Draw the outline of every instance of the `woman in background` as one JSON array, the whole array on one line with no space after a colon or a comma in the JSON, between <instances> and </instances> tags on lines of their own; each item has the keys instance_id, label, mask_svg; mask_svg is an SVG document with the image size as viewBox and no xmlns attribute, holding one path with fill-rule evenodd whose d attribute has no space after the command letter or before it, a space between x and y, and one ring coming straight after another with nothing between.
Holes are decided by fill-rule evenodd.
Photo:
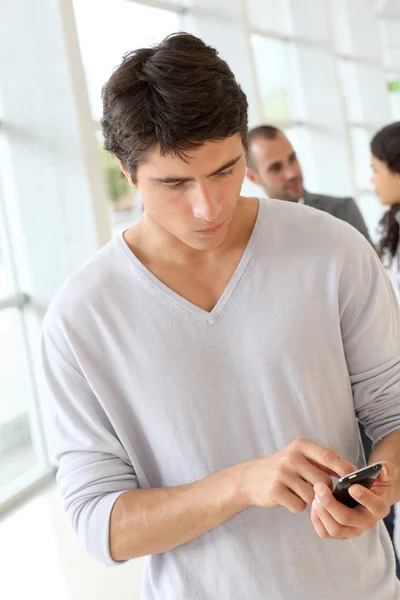
<instances>
[{"instance_id":1,"label":"woman in background","mask_svg":"<svg viewBox=\"0 0 400 600\"><path fill-rule=\"evenodd\" d=\"M386 267L390 268L392 281L397 292L400 293L400 172L400 122L395 122L381 129L373 138L371 142L371 164L373 172L371 181L382 204L389 207L380 222L380 238L377 249L378 254ZM385 521L386 526L392 539L394 534L394 506ZM396 558L396 566L397 576L400 580L400 567L398 558Z\"/></svg>"},{"instance_id":2,"label":"woman in background","mask_svg":"<svg viewBox=\"0 0 400 600\"><path fill-rule=\"evenodd\" d=\"M400 122L395 122L381 129L373 138L371 142L371 163L373 171L372 182L381 203L389 208L380 222L381 230L381 237L377 249L380 257L386 267L390 267L392 278L396 291L400 292L400 249L399 245L400 221Z\"/></svg>"}]
</instances>

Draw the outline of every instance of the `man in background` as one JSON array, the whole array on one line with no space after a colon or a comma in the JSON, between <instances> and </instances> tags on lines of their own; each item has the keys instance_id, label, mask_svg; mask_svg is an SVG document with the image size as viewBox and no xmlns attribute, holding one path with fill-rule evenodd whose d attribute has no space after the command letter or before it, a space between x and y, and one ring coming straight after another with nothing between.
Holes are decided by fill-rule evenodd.
<instances>
[{"instance_id":1,"label":"man in background","mask_svg":"<svg viewBox=\"0 0 400 600\"><path fill-rule=\"evenodd\" d=\"M249 180L263 188L269 198L301 203L305 204L328 213L352 225L365 236L368 241L372 244L367 227L361 213L354 200L350 197L336 197L309 193L304 188L302 171L295 151L291 143L281 130L271 125L262 125L251 130L248 136L249 148L247 176Z\"/></svg>"}]
</instances>

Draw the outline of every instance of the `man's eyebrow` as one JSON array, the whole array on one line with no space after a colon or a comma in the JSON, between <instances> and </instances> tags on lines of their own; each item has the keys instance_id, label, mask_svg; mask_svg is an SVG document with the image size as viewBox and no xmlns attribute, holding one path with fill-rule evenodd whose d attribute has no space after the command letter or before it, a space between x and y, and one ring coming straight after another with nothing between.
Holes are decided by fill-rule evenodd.
<instances>
[{"instance_id":1,"label":"man's eyebrow","mask_svg":"<svg viewBox=\"0 0 400 600\"><path fill-rule=\"evenodd\" d=\"M282 161L277 161L271 164L267 167L267 171L271 170L282 165Z\"/></svg>"},{"instance_id":2,"label":"man's eyebrow","mask_svg":"<svg viewBox=\"0 0 400 600\"><path fill-rule=\"evenodd\" d=\"M227 163L223 165L215 171L212 173L207 176L209 177L213 176L235 165L240 159L242 155L243 154L240 154Z\"/></svg>"},{"instance_id":3,"label":"man's eyebrow","mask_svg":"<svg viewBox=\"0 0 400 600\"><path fill-rule=\"evenodd\" d=\"M167 184L171 183L175 183L184 182L194 181L194 178L173 177L161 178L155 177L150 180L154 181ZM211 177L235 165L240 159L242 155L242 153L236 157L223 165L216 170L212 173L206 177Z\"/></svg>"}]
</instances>

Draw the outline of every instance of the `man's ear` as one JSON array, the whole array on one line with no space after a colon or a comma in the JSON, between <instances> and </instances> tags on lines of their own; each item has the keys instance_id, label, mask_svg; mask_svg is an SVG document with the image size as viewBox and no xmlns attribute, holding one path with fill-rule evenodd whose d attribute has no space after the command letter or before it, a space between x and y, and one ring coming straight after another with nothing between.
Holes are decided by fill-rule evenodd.
<instances>
[{"instance_id":1,"label":"man's ear","mask_svg":"<svg viewBox=\"0 0 400 600\"><path fill-rule=\"evenodd\" d=\"M121 161L118 157L115 157L119 164L121 172L124 175L128 182L130 186L136 188L137 186L137 184L133 182L131 176L129 172L124 166Z\"/></svg>"},{"instance_id":2,"label":"man's ear","mask_svg":"<svg viewBox=\"0 0 400 600\"><path fill-rule=\"evenodd\" d=\"M247 168L246 175L247 178L253 183L260 186L261 185L260 182L259 178L257 174L253 169L249 168Z\"/></svg>"}]
</instances>

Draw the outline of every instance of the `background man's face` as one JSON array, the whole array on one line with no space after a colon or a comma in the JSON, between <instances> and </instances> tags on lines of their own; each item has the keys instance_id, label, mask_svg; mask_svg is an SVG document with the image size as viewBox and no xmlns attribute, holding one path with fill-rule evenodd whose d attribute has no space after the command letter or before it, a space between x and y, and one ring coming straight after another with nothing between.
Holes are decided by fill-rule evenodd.
<instances>
[{"instance_id":1,"label":"background man's face","mask_svg":"<svg viewBox=\"0 0 400 600\"><path fill-rule=\"evenodd\" d=\"M276 138L272 140L257 138L251 142L250 151L252 159L252 165L248 168L247 175L249 179L264 189L269 198L278 199L297 202L304 194L302 171L295 152L289 140L282 134L278 134Z\"/></svg>"}]
</instances>

